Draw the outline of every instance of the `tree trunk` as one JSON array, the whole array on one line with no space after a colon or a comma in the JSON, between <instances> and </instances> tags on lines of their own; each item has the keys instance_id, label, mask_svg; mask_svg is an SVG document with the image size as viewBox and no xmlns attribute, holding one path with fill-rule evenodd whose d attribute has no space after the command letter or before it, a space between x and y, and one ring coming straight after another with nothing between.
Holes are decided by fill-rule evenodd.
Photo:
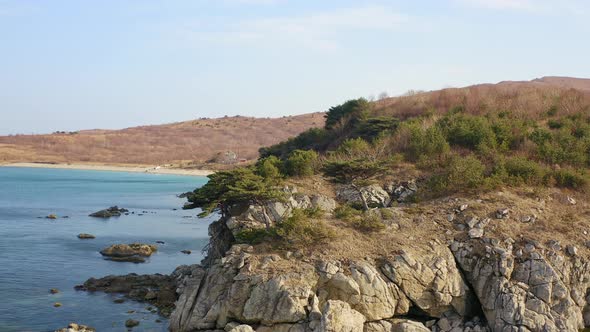
<instances>
[{"instance_id":1,"label":"tree trunk","mask_svg":"<svg viewBox=\"0 0 590 332\"><path fill-rule=\"evenodd\" d=\"M363 192L362 191L356 184L352 183L352 187L357 191L361 199L363 206L364 211L368 211L369 209L369 207L366 199Z\"/></svg>"},{"instance_id":2,"label":"tree trunk","mask_svg":"<svg viewBox=\"0 0 590 332\"><path fill-rule=\"evenodd\" d=\"M266 230L269 230L270 228L270 221L271 223L270 217L269 217L267 212L266 205L263 203L260 204L260 205L262 208L262 210L265 221Z\"/></svg>"}]
</instances>

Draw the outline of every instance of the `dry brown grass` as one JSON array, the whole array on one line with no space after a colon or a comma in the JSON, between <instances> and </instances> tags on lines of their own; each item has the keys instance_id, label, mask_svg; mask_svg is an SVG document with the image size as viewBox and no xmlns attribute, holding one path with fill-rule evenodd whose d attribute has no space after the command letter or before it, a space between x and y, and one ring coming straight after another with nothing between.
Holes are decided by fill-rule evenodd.
<instances>
[{"instance_id":1,"label":"dry brown grass","mask_svg":"<svg viewBox=\"0 0 590 332\"><path fill-rule=\"evenodd\" d=\"M310 128L323 126L324 120L323 113L313 113L296 116L273 118L232 117L214 119L205 119L162 125L137 127L120 130L96 130L82 131L77 134L25 135L6 136L0 137L0 162L44 162L77 163L140 164L150 164L179 163L188 161L205 162L219 152L230 150L239 154L239 158L251 160L257 158L259 148L277 143Z\"/></svg>"},{"instance_id":2,"label":"dry brown grass","mask_svg":"<svg viewBox=\"0 0 590 332\"><path fill-rule=\"evenodd\" d=\"M567 78L560 78L550 77L528 82L502 82L498 84L488 84L476 85L464 88L452 88L429 92L415 93L399 97L385 99L377 102L375 111L379 116L389 115L404 119L428 113L443 114L450 109L460 105L464 107L467 113L478 115L482 115L492 111L509 111L518 117L538 120L553 106L557 107L559 114L565 116L589 110L590 100L590 80Z\"/></svg>"}]
</instances>

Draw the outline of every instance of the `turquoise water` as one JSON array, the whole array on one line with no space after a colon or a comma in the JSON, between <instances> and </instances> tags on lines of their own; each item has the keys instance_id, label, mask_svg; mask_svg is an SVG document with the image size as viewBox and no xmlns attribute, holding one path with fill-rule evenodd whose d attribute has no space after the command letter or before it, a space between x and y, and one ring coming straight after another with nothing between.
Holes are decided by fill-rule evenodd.
<instances>
[{"instance_id":1,"label":"turquoise water","mask_svg":"<svg viewBox=\"0 0 590 332\"><path fill-rule=\"evenodd\" d=\"M0 331L52 331L73 322L93 326L99 331L125 331L124 323L126 319L133 318L142 321L135 331L166 331L167 321L146 310L147 305L130 301L120 304L112 303L119 295L75 291L73 287L91 277L100 277L111 274L144 273L171 273L177 265L198 263L202 259L201 250L207 242L207 228L209 221L195 218L197 211L181 211L183 200L176 197L178 193L189 191L205 183L207 178L153 174L28 168L0 168ZM111 244L137 242L152 243L159 240L165 242L147 263L140 264L105 261L97 251ZM90 213L113 205L126 208L136 213L106 220L87 217ZM97 237L93 240L81 240L76 237L78 233L91 233ZM70 217L53 220L42 218L50 214ZM59 288L60 294L50 295L49 288ZM188 248L193 252L190 256L179 252ZM60 302L63 307L53 308L54 302ZM138 313L126 314L130 309Z\"/></svg>"}]
</instances>

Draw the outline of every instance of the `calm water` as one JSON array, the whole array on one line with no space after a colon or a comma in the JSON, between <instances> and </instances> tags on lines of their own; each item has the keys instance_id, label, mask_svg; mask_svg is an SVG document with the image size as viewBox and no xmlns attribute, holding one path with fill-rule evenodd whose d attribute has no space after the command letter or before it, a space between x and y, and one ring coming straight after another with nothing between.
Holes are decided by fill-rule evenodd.
<instances>
[{"instance_id":1,"label":"calm water","mask_svg":"<svg viewBox=\"0 0 590 332\"><path fill-rule=\"evenodd\" d=\"M166 331L167 321L146 310L147 305L130 301L114 305L113 300L121 296L99 293L91 294L75 291L73 287L91 277L99 277L111 274L144 273L170 273L177 265L198 263L202 259L201 250L207 242L207 228L209 221L195 218L196 211L172 210L182 206L183 200L176 197L178 193L189 191L205 183L207 178L134 173L0 167L0 331L50 331L65 326L72 321L96 327L98 331L125 331L124 322L130 318L141 320L141 325L135 331ZM134 241L153 243L158 240L165 241L147 263L139 264L105 261L97 251L113 243L129 243ZM127 208L136 214L106 220L91 218L87 214L113 205ZM80 240L75 236L80 233L91 233L97 237L93 240ZM50 214L70 217L54 220L39 218ZM58 288L61 292L55 295L49 294L49 288ZM179 252L189 248L194 254L186 255ZM53 308L54 302L60 302L63 307ZM126 314L130 310L136 310L135 314Z\"/></svg>"}]
</instances>

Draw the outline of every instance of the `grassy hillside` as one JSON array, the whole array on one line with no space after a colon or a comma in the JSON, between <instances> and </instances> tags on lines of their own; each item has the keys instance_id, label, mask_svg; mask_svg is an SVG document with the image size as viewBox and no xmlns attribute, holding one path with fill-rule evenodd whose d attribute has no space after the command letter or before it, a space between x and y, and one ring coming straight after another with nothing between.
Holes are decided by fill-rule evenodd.
<instances>
[{"instance_id":1,"label":"grassy hillside","mask_svg":"<svg viewBox=\"0 0 590 332\"><path fill-rule=\"evenodd\" d=\"M47 135L21 135L0 137L0 162L87 162L117 164L157 164L187 162L191 161L204 162L215 157L218 152L232 151L238 154L238 158L251 159L257 158L259 148L279 142L310 128L323 125L323 113L312 113L302 115L277 118L230 117L215 119L202 119L163 125L146 126L117 130L90 130L73 133L58 133Z\"/></svg>"},{"instance_id":2,"label":"grassy hillside","mask_svg":"<svg viewBox=\"0 0 590 332\"><path fill-rule=\"evenodd\" d=\"M188 197L193 207L202 207L205 213L246 200L254 203L276 198L282 194L276 189L282 183L314 178L311 182L318 184L327 181L348 185L357 190L362 199L361 188L372 183L384 184L398 180L417 180L419 189L412 199L421 201L461 192L483 192L504 187L558 187L582 192L588 189L590 161L590 95L587 91L552 85L544 82L505 82L495 85L484 85L422 93L414 93L373 103L363 99L352 100L331 108L326 114L326 121L323 128L313 128L281 143L261 149L261 158L256 165L213 175L209 183ZM363 206L352 207L367 211L369 207L363 198Z\"/></svg>"}]
</instances>

